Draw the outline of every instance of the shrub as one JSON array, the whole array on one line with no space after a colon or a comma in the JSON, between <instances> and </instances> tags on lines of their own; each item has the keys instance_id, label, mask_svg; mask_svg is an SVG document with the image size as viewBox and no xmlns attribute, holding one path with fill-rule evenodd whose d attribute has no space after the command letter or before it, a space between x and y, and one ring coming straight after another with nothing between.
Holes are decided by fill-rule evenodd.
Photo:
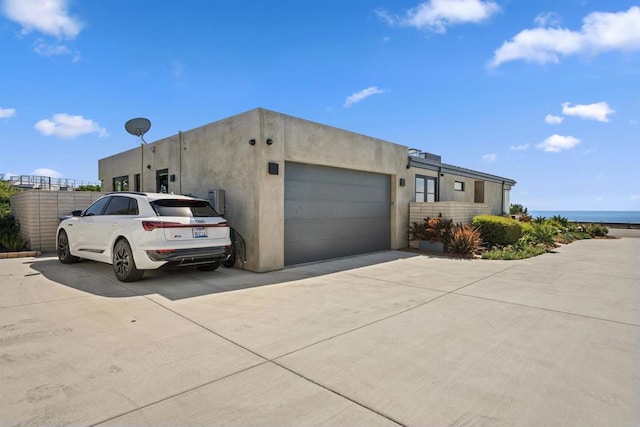
<instances>
[{"instance_id":1,"label":"shrub","mask_svg":"<svg viewBox=\"0 0 640 427\"><path fill-rule=\"evenodd\" d=\"M530 232L531 237L532 236L536 243L543 245L546 247L551 247L555 246L557 230L553 226L546 224L536 224Z\"/></svg>"},{"instance_id":2,"label":"shrub","mask_svg":"<svg viewBox=\"0 0 640 427\"><path fill-rule=\"evenodd\" d=\"M523 248L517 248L513 246L506 246L508 247L495 248L482 254L482 259L499 260L515 260L528 258L540 255L547 252L543 246L527 246Z\"/></svg>"},{"instance_id":3,"label":"shrub","mask_svg":"<svg viewBox=\"0 0 640 427\"><path fill-rule=\"evenodd\" d=\"M28 246L28 241L24 239L17 233L13 234L7 235L0 238L0 244L6 249L10 251L21 251Z\"/></svg>"},{"instance_id":4,"label":"shrub","mask_svg":"<svg viewBox=\"0 0 640 427\"><path fill-rule=\"evenodd\" d=\"M447 243L447 249L450 253L463 256L471 256L479 250L482 242L479 230L474 226L467 224L458 224L452 229L450 237Z\"/></svg>"},{"instance_id":5,"label":"shrub","mask_svg":"<svg viewBox=\"0 0 640 427\"><path fill-rule=\"evenodd\" d=\"M20 225L13 215L9 214L0 214L0 239L10 236L18 234L20 230Z\"/></svg>"},{"instance_id":6,"label":"shrub","mask_svg":"<svg viewBox=\"0 0 640 427\"><path fill-rule=\"evenodd\" d=\"M518 241L523 233L523 229L521 223L510 218L488 215L480 215L473 218L473 225L477 227L480 231L482 240L491 247L496 245L505 246L511 245Z\"/></svg>"},{"instance_id":7,"label":"shrub","mask_svg":"<svg viewBox=\"0 0 640 427\"><path fill-rule=\"evenodd\" d=\"M607 235L609 231L608 227L605 226L601 224L590 224L586 227L586 231L590 236L597 237L602 237Z\"/></svg>"},{"instance_id":8,"label":"shrub","mask_svg":"<svg viewBox=\"0 0 640 427\"><path fill-rule=\"evenodd\" d=\"M559 215L556 215L552 217L548 220L553 224L555 224L560 227L567 228L569 225L569 220L565 217L563 217Z\"/></svg>"},{"instance_id":9,"label":"shrub","mask_svg":"<svg viewBox=\"0 0 640 427\"><path fill-rule=\"evenodd\" d=\"M81 185L75 188L75 191L91 191L98 192L102 191L102 188L100 184L94 185L89 184L85 185Z\"/></svg>"},{"instance_id":10,"label":"shrub","mask_svg":"<svg viewBox=\"0 0 640 427\"><path fill-rule=\"evenodd\" d=\"M533 219L533 222L536 224L544 224L546 221L546 217L542 216L540 216Z\"/></svg>"},{"instance_id":11,"label":"shrub","mask_svg":"<svg viewBox=\"0 0 640 427\"><path fill-rule=\"evenodd\" d=\"M453 224L453 220L441 218L430 218L428 217L424 219L422 224L414 222L409 230L411 240L427 240L437 242L446 242L449 238Z\"/></svg>"}]
</instances>

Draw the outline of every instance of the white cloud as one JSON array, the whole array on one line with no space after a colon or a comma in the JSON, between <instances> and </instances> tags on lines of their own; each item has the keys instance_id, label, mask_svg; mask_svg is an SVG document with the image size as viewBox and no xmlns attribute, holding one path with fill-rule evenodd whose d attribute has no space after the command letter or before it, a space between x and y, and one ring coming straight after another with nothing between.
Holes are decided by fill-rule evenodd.
<instances>
[{"instance_id":1,"label":"white cloud","mask_svg":"<svg viewBox=\"0 0 640 427\"><path fill-rule=\"evenodd\" d=\"M343 106L346 108L348 108L357 103L365 99L366 98L376 94L381 94L386 92L386 90L380 89L376 86L372 86L365 89L359 92L353 94L347 97Z\"/></svg>"},{"instance_id":2,"label":"white cloud","mask_svg":"<svg viewBox=\"0 0 640 427\"><path fill-rule=\"evenodd\" d=\"M53 36L71 39L75 38L79 33L82 27L82 23L76 18L70 16L67 10L68 0L5 0L3 6L3 12L7 18L16 22L22 26L22 32L27 33L34 30Z\"/></svg>"},{"instance_id":3,"label":"white cloud","mask_svg":"<svg viewBox=\"0 0 640 427\"><path fill-rule=\"evenodd\" d=\"M608 116L616 112L609 106L607 102L601 102L585 105L578 104L572 107L568 102L562 103L562 111L564 115L575 116L586 119L596 120L602 122L608 122L609 120Z\"/></svg>"},{"instance_id":4,"label":"white cloud","mask_svg":"<svg viewBox=\"0 0 640 427\"><path fill-rule=\"evenodd\" d=\"M377 11L378 16L385 20L388 24L396 24L415 27L419 29L429 30L438 33L445 33L447 27L454 24L465 23L477 23L485 20L489 18L500 10L499 6L493 1L478 0L428 0L409 10L404 17L392 16L383 11Z\"/></svg>"},{"instance_id":5,"label":"white cloud","mask_svg":"<svg viewBox=\"0 0 640 427\"><path fill-rule=\"evenodd\" d=\"M559 26L561 22L561 17L557 13L551 12L539 13L534 20L535 24L541 27L554 26Z\"/></svg>"},{"instance_id":6,"label":"white cloud","mask_svg":"<svg viewBox=\"0 0 640 427\"><path fill-rule=\"evenodd\" d=\"M572 136L564 136L555 134L545 139L542 143L536 145L537 148L542 150L546 152L558 152L566 149L570 149L576 146L580 143L579 139Z\"/></svg>"},{"instance_id":7,"label":"white cloud","mask_svg":"<svg viewBox=\"0 0 640 427\"><path fill-rule=\"evenodd\" d=\"M73 116L65 113L55 114L51 119L44 119L37 122L34 127L43 134L47 136L56 136L62 138L74 138L80 135L96 133L99 137L104 137L108 135L105 129L99 126L99 124L90 119L86 119L78 115Z\"/></svg>"},{"instance_id":8,"label":"white cloud","mask_svg":"<svg viewBox=\"0 0 640 427\"><path fill-rule=\"evenodd\" d=\"M486 154L482 156L482 160L484 161L491 162L496 161L497 157L497 154Z\"/></svg>"},{"instance_id":9,"label":"white cloud","mask_svg":"<svg viewBox=\"0 0 640 427\"><path fill-rule=\"evenodd\" d=\"M45 43L41 41L38 41L35 48L34 47L35 52L42 56L47 57L58 55L69 55L73 52L66 46L58 44L56 45L52 45Z\"/></svg>"},{"instance_id":10,"label":"white cloud","mask_svg":"<svg viewBox=\"0 0 640 427\"><path fill-rule=\"evenodd\" d=\"M54 178L61 178L63 175L59 172L51 169L45 168L39 168L34 170L31 174L31 175L38 176L42 176Z\"/></svg>"},{"instance_id":11,"label":"white cloud","mask_svg":"<svg viewBox=\"0 0 640 427\"><path fill-rule=\"evenodd\" d=\"M560 116L556 116L549 114L545 116L545 122L549 124L561 124L564 119L564 118Z\"/></svg>"},{"instance_id":12,"label":"white cloud","mask_svg":"<svg viewBox=\"0 0 640 427\"><path fill-rule=\"evenodd\" d=\"M561 28L539 28L523 30L496 50L490 66L496 67L506 62L516 60L522 60L544 64L549 62L558 63L560 55L587 54L594 54L614 50L629 51L640 50L640 7L634 6L627 11L615 13L603 12L594 12L584 17L582 28L578 31Z\"/></svg>"},{"instance_id":13,"label":"white cloud","mask_svg":"<svg viewBox=\"0 0 640 427\"><path fill-rule=\"evenodd\" d=\"M523 151L528 149L529 145L528 143L524 144L514 146L510 146L510 150L515 151Z\"/></svg>"},{"instance_id":14,"label":"white cloud","mask_svg":"<svg viewBox=\"0 0 640 427\"><path fill-rule=\"evenodd\" d=\"M0 108L0 118L8 118L12 117L16 115L16 110L13 108Z\"/></svg>"}]
</instances>

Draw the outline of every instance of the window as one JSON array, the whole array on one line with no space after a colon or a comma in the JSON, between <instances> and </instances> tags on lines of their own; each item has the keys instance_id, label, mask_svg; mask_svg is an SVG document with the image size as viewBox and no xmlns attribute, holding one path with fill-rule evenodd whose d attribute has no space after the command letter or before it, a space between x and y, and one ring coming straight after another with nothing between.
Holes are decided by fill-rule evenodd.
<instances>
[{"instance_id":1,"label":"window","mask_svg":"<svg viewBox=\"0 0 640 427\"><path fill-rule=\"evenodd\" d=\"M116 191L129 191L129 177L127 176L123 176L119 177L113 178L113 190Z\"/></svg>"},{"instance_id":2,"label":"window","mask_svg":"<svg viewBox=\"0 0 640 427\"><path fill-rule=\"evenodd\" d=\"M457 191L464 191L464 182L460 181L454 181L454 190Z\"/></svg>"},{"instance_id":3,"label":"window","mask_svg":"<svg viewBox=\"0 0 640 427\"><path fill-rule=\"evenodd\" d=\"M207 201L197 200L160 199L150 203L151 205L158 216L198 217L217 217L219 215L211 206Z\"/></svg>"},{"instance_id":4,"label":"window","mask_svg":"<svg viewBox=\"0 0 640 427\"><path fill-rule=\"evenodd\" d=\"M415 202L436 202L436 178L432 177L416 176L415 187Z\"/></svg>"},{"instance_id":5,"label":"window","mask_svg":"<svg viewBox=\"0 0 640 427\"><path fill-rule=\"evenodd\" d=\"M104 211L104 215L138 215L138 208L137 201L131 197L114 196Z\"/></svg>"},{"instance_id":6,"label":"window","mask_svg":"<svg viewBox=\"0 0 640 427\"><path fill-rule=\"evenodd\" d=\"M141 175L139 174L135 174L134 177L134 191L139 192L141 191Z\"/></svg>"},{"instance_id":7,"label":"window","mask_svg":"<svg viewBox=\"0 0 640 427\"><path fill-rule=\"evenodd\" d=\"M90 206L87 208L83 215L88 216L101 215L104 208L107 204L110 201L111 197L107 197L100 199L95 202Z\"/></svg>"},{"instance_id":8,"label":"window","mask_svg":"<svg viewBox=\"0 0 640 427\"><path fill-rule=\"evenodd\" d=\"M168 193L168 189L169 179L168 169L157 170L156 174L157 192L160 193Z\"/></svg>"}]
</instances>

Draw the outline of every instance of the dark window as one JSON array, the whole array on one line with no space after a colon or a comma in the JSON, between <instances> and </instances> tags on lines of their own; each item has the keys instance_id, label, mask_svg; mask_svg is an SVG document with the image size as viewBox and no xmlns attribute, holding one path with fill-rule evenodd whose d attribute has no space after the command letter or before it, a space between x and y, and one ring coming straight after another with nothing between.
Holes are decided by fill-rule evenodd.
<instances>
[{"instance_id":1,"label":"dark window","mask_svg":"<svg viewBox=\"0 0 640 427\"><path fill-rule=\"evenodd\" d=\"M100 199L95 202L86 209L83 215L86 216L101 215L104 208L108 203L110 201L111 197L106 197L101 199Z\"/></svg>"},{"instance_id":2,"label":"dark window","mask_svg":"<svg viewBox=\"0 0 640 427\"><path fill-rule=\"evenodd\" d=\"M134 191L139 192L141 191L141 175L139 174L135 174L134 177Z\"/></svg>"},{"instance_id":3,"label":"dark window","mask_svg":"<svg viewBox=\"0 0 640 427\"><path fill-rule=\"evenodd\" d=\"M207 201L197 200L161 199L150 203L151 205L158 216L198 217L215 217L220 216L211 206Z\"/></svg>"},{"instance_id":4,"label":"dark window","mask_svg":"<svg viewBox=\"0 0 640 427\"><path fill-rule=\"evenodd\" d=\"M127 176L120 176L122 177L117 177L113 178L113 191L129 191L129 177Z\"/></svg>"},{"instance_id":5,"label":"dark window","mask_svg":"<svg viewBox=\"0 0 640 427\"><path fill-rule=\"evenodd\" d=\"M432 177L416 176L415 187L415 202L436 202L436 178Z\"/></svg>"},{"instance_id":6,"label":"dark window","mask_svg":"<svg viewBox=\"0 0 640 427\"><path fill-rule=\"evenodd\" d=\"M157 191L159 193L168 193L169 178L168 169L164 169L156 171Z\"/></svg>"},{"instance_id":7,"label":"dark window","mask_svg":"<svg viewBox=\"0 0 640 427\"><path fill-rule=\"evenodd\" d=\"M104 211L104 215L138 215L138 210L137 201L131 197L114 196Z\"/></svg>"},{"instance_id":8,"label":"dark window","mask_svg":"<svg viewBox=\"0 0 640 427\"><path fill-rule=\"evenodd\" d=\"M454 190L457 191L464 191L464 182L458 181L454 181Z\"/></svg>"}]
</instances>

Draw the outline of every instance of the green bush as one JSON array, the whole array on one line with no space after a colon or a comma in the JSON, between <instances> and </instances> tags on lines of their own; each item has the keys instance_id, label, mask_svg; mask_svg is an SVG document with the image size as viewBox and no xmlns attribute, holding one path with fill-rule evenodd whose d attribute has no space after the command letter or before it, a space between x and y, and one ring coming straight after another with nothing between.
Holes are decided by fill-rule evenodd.
<instances>
[{"instance_id":1,"label":"green bush","mask_svg":"<svg viewBox=\"0 0 640 427\"><path fill-rule=\"evenodd\" d=\"M28 244L28 240L23 239L18 233L10 235L4 236L0 239L0 245L6 249L10 251L21 251L27 248Z\"/></svg>"},{"instance_id":2,"label":"green bush","mask_svg":"<svg viewBox=\"0 0 640 427\"><path fill-rule=\"evenodd\" d=\"M496 248L487 251L482 254L482 259L497 260L515 260L528 258L540 255L546 253L546 249L542 246L538 245L539 246L527 246L519 248L511 246Z\"/></svg>"},{"instance_id":3,"label":"green bush","mask_svg":"<svg viewBox=\"0 0 640 427\"><path fill-rule=\"evenodd\" d=\"M0 214L0 239L10 236L18 234L20 230L20 225L13 215L9 214Z\"/></svg>"},{"instance_id":4,"label":"green bush","mask_svg":"<svg viewBox=\"0 0 640 427\"><path fill-rule=\"evenodd\" d=\"M586 227L586 231L590 236L597 237L602 237L607 235L609 231L608 227L605 226L601 224L590 224Z\"/></svg>"},{"instance_id":5,"label":"green bush","mask_svg":"<svg viewBox=\"0 0 640 427\"><path fill-rule=\"evenodd\" d=\"M81 185L75 188L75 191L91 191L98 192L102 191L102 188L100 184L94 185L86 184L88 185Z\"/></svg>"},{"instance_id":6,"label":"green bush","mask_svg":"<svg viewBox=\"0 0 640 427\"><path fill-rule=\"evenodd\" d=\"M514 244L522 237L523 231L523 227L520 222L506 217L487 215L480 215L473 218L473 225L479 229L483 241L491 247L498 245L501 246L506 246Z\"/></svg>"},{"instance_id":7,"label":"green bush","mask_svg":"<svg viewBox=\"0 0 640 427\"><path fill-rule=\"evenodd\" d=\"M557 230L553 226L546 224L536 224L530 232L531 237L532 236L536 243L549 247L555 246Z\"/></svg>"}]
</instances>

